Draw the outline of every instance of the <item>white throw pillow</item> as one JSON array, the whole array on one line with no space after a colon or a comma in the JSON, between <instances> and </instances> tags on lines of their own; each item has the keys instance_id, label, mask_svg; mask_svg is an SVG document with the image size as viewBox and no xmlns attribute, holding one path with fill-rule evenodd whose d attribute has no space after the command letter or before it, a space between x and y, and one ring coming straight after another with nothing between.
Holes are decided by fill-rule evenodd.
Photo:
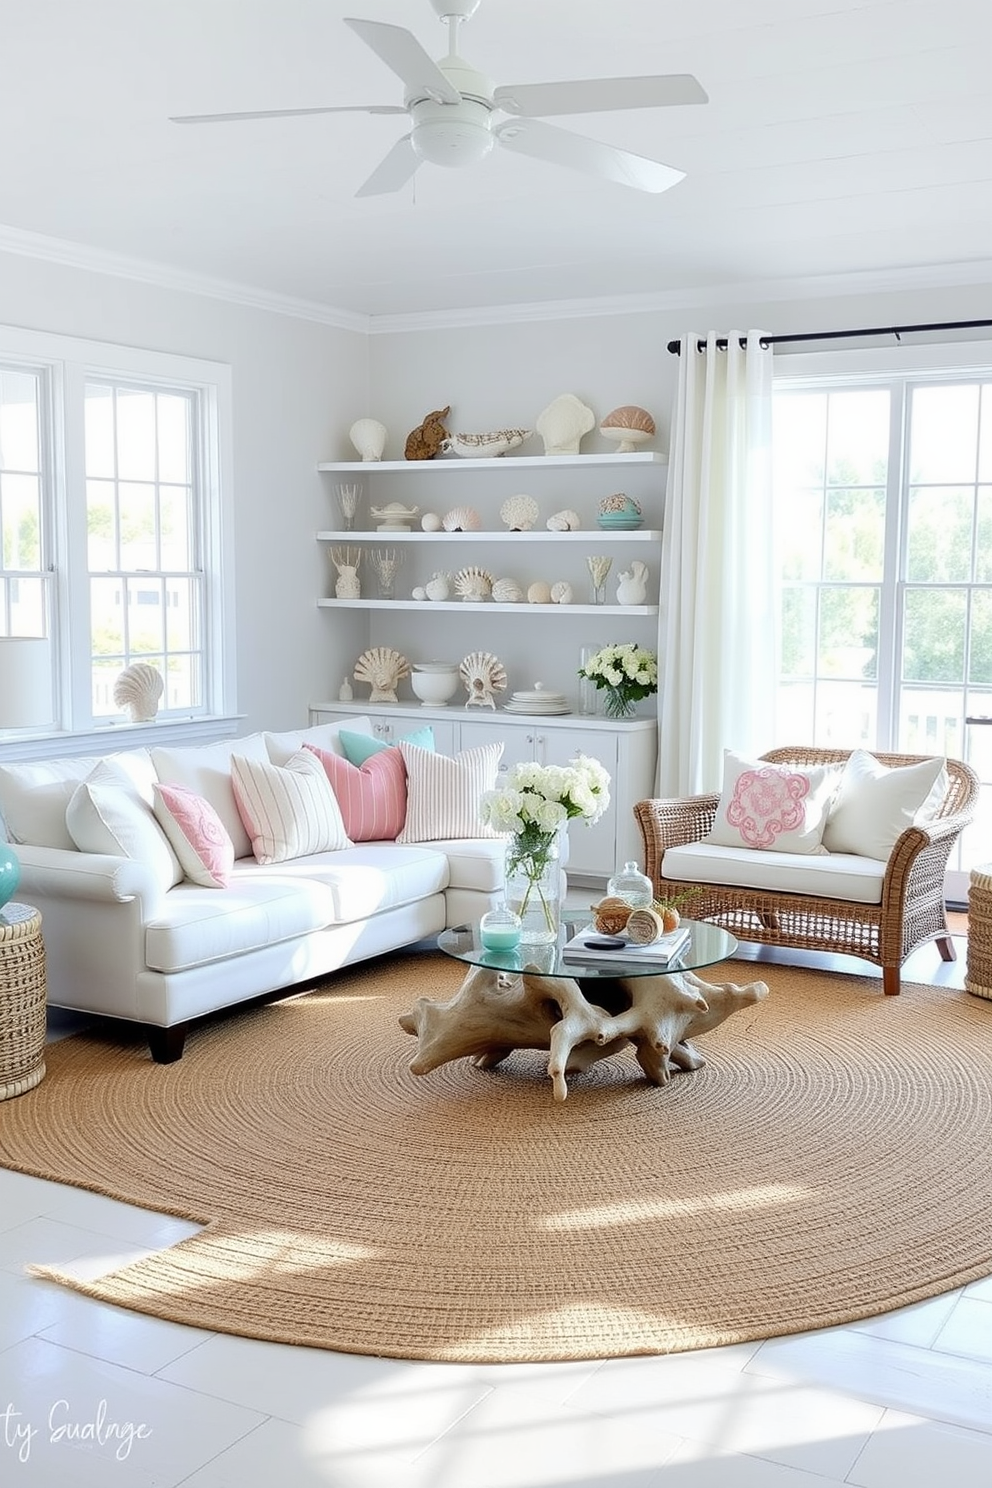
<instances>
[{"instance_id":1,"label":"white throw pillow","mask_svg":"<svg viewBox=\"0 0 992 1488\"><path fill-rule=\"evenodd\" d=\"M417 843L448 839L489 838L499 835L481 822L480 809L482 795L495 787L498 768L504 749L502 741L469 749L452 758L402 741L395 746L400 750L407 769L407 809L404 827L395 840L399 843Z\"/></svg>"},{"instance_id":2,"label":"white throw pillow","mask_svg":"<svg viewBox=\"0 0 992 1488\"><path fill-rule=\"evenodd\" d=\"M837 796L828 818L823 837L824 844L830 852L845 852L886 862L897 839L909 827L932 819L946 794L948 779L945 760L938 757L907 766L887 767L866 750L854 750L846 763Z\"/></svg>"},{"instance_id":3,"label":"white throw pillow","mask_svg":"<svg viewBox=\"0 0 992 1488\"><path fill-rule=\"evenodd\" d=\"M105 761L97 765L87 778L75 788L66 810L66 826L74 844L82 852L120 856L141 861L148 866L166 890L183 879L183 870L164 833L134 785L124 772Z\"/></svg>"},{"instance_id":4,"label":"white throw pillow","mask_svg":"<svg viewBox=\"0 0 992 1488\"><path fill-rule=\"evenodd\" d=\"M338 804L319 758L310 751L301 750L283 766L235 755L231 758L231 777L235 798L257 862L265 864L285 861L321 852L336 851L353 845L347 836Z\"/></svg>"},{"instance_id":5,"label":"white throw pillow","mask_svg":"<svg viewBox=\"0 0 992 1488\"><path fill-rule=\"evenodd\" d=\"M244 758L268 760L263 734L257 733L246 737L204 745L176 748L155 746L150 752L159 782L167 784L183 784L210 803L232 840L236 858L251 856L251 841L244 827L234 796L231 780L231 757L235 753Z\"/></svg>"},{"instance_id":6,"label":"white throw pillow","mask_svg":"<svg viewBox=\"0 0 992 1488\"><path fill-rule=\"evenodd\" d=\"M45 761L0 765L0 813L5 818L8 836L12 842L69 850L76 850L66 825L66 813L69 802L78 784L85 780L102 760L100 756L63 757ZM148 750L135 750L109 756L109 760L131 780L142 798L150 803L154 772Z\"/></svg>"},{"instance_id":7,"label":"white throw pillow","mask_svg":"<svg viewBox=\"0 0 992 1488\"><path fill-rule=\"evenodd\" d=\"M283 765L307 743L341 757L346 755L339 738L340 729L353 730L372 735L371 719L363 714L331 724L314 725L304 729L280 733L264 732L263 737L268 757L273 764Z\"/></svg>"},{"instance_id":8,"label":"white throw pillow","mask_svg":"<svg viewBox=\"0 0 992 1488\"><path fill-rule=\"evenodd\" d=\"M723 786L712 830L702 841L712 845L793 853L822 854L827 850L821 843L829 809L841 778L841 766L802 767L744 758L725 749Z\"/></svg>"}]
</instances>

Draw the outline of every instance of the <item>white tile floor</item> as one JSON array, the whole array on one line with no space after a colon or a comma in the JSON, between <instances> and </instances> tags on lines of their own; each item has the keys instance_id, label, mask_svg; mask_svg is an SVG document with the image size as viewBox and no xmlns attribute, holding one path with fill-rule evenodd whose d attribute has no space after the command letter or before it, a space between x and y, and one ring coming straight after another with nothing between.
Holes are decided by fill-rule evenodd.
<instances>
[{"instance_id":1,"label":"white tile floor","mask_svg":"<svg viewBox=\"0 0 992 1488\"><path fill-rule=\"evenodd\" d=\"M992 1483L992 1279L856 1326L724 1349L672 1356L529 1367L433 1365L297 1349L188 1329L108 1307L25 1274L25 1263L50 1260L90 1277L175 1240L194 1227L93 1195L0 1170L0 1484L5 1488L415 1488L823 1488L842 1483L867 1488L989 1488ZM906 977L961 987L964 943L959 940L960 961L945 967L932 946L915 954Z\"/></svg>"}]
</instances>

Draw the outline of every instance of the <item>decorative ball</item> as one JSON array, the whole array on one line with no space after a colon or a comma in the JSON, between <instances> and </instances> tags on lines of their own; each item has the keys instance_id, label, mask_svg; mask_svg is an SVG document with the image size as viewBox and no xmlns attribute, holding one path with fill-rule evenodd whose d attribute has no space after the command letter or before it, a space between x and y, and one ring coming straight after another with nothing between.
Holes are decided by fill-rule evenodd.
<instances>
[{"instance_id":1,"label":"decorative ball","mask_svg":"<svg viewBox=\"0 0 992 1488\"><path fill-rule=\"evenodd\" d=\"M527 601L532 604L551 604L551 587L546 581L537 581L530 585L527 591Z\"/></svg>"},{"instance_id":2,"label":"decorative ball","mask_svg":"<svg viewBox=\"0 0 992 1488\"><path fill-rule=\"evenodd\" d=\"M422 586L415 586L412 591L412 598L416 601L426 601L428 597L426 589Z\"/></svg>"},{"instance_id":3,"label":"decorative ball","mask_svg":"<svg viewBox=\"0 0 992 1488\"><path fill-rule=\"evenodd\" d=\"M424 532L437 532L441 530L442 526L442 519L437 513L431 512L426 512L421 519L421 527Z\"/></svg>"}]
</instances>

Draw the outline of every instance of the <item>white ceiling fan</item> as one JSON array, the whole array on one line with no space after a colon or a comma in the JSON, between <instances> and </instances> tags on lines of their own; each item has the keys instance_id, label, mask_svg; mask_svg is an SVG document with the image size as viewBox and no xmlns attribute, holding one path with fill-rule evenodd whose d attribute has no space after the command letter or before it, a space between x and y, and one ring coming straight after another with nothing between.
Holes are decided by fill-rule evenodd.
<instances>
[{"instance_id":1,"label":"white ceiling fan","mask_svg":"<svg viewBox=\"0 0 992 1488\"><path fill-rule=\"evenodd\" d=\"M458 27L477 10L480 0L429 0L441 20L449 25L448 54L435 63L410 31L394 25L346 17L345 22L405 84L404 105L339 106L179 116L171 122L193 124L338 113L408 114L413 128L396 143L355 195L360 197L395 192L403 188L424 161L458 169L483 160L496 144L523 154L647 192L662 192L682 179L685 173L662 163L545 123L539 116L649 108L708 102L706 93L692 75L682 74L496 86L458 55Z\"/></svg>"}]
</instances>

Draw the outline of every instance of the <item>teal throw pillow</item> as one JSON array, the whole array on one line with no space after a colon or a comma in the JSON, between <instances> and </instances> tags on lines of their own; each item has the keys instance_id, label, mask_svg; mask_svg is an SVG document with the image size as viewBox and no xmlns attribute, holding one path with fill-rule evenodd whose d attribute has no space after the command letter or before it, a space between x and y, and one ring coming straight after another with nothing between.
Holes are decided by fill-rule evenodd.
<instances>
[{"instance_id":1,"label":"teal throw pillow","mask_svg":"<svg viewBox=\"0 0 992 1488\"><path fill-rule=\"evenodd\" d=\"M370 735L341 729L337 735L345 757L352 765L359 767L371 757L392 745L377 739ZM432 727L424 727L404 736L396 741L410 744L432 751L436 750Z\"/></svg>"}]
</instances>

